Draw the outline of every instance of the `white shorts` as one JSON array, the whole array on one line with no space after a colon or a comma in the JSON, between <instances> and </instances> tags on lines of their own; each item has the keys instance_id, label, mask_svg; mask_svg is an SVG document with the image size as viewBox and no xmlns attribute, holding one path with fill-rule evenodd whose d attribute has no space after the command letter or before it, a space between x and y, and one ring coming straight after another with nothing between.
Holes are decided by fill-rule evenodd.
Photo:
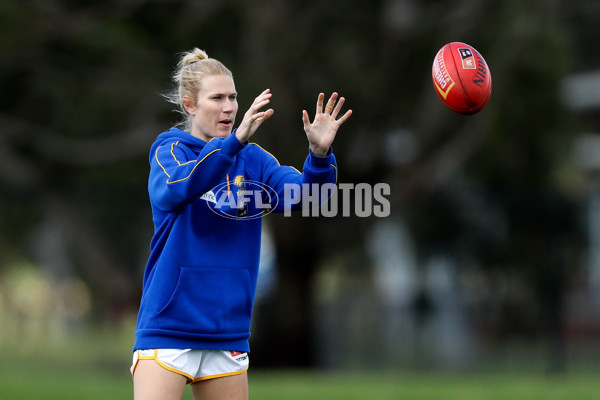
<instances>
[{"instance_id":1,"label":"white shorts","mask_svg":"<svg viewBox=\"0 0 600 400\"><path fill-rule=\"evenodd\" d=\"M249 354L244 352L213 350L179 349L150 349L146 350L138 350L133 353L133 360L131 368L132 376L139 360L155 360L159 365L168 370L177 373L186 377L189 384L205 380L222 377L240 374L246 372L249 366Z\"/></svg>"}]
</instances>

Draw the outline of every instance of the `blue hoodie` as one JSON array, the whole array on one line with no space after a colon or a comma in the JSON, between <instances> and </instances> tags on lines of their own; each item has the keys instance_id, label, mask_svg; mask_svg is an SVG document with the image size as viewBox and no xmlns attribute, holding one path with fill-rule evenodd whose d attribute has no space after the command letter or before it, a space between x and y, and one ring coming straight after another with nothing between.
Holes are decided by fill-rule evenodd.
<instances>
[{"instance_id":1,"label":"blue hoodie","mask_svg":"<svg viewBox=\"0 0 600 400\"><path fill-rule=\"evenodd\" d=\"M249 351L250 326L259 266L261 218L244 218L257 215L270 200L275 211L283 211L284 187L288 182L300 185L304 183L336 183L337 168L335 158L331 152L325 157L318 157L309 152L302 173L292 167L280 166L276 158L256 144L241 144L234 135L205 142L176 127L158 136L150 151L149 195L153 214L154 234L150 246L151 251L144 274L142 297L137 323L136 340L133 349L180 348ZM240 198L240 193L247 184L266 185L272 192L261 199L250 196L242 203L228 202L223 200ZM241 215L239 205L245 206Z\"/></svg>"}]
</instances>

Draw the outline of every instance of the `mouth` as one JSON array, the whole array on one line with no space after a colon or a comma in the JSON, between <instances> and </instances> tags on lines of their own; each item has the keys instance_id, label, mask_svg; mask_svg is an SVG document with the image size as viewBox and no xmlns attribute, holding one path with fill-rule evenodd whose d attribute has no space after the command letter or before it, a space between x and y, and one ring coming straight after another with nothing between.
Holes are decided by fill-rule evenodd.
<instances>
[{"instance_id":1,"label":"mouth","mask_svg":"<svg viewBox=\"0 0 600 400\"><path fill-rule=\"evenodd\" d=\"M231 127L233 123L234 122L230 119L219 120L219 125L227 127Z\"/></svg>"}]
</instances>

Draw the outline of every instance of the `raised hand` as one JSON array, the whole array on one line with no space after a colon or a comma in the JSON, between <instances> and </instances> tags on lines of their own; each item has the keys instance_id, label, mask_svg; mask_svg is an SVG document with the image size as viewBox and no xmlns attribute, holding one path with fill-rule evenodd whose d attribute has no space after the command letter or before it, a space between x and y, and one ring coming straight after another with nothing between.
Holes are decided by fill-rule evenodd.
<instances>
[{"instance_id":1,"label":"raised hand","mask_svg":"<svg viewBox=\"0 0 600 400\"><path fill-rule=\"evenodd\" d=\"M304 128L309 142L309 146L312 153L318 156L325 156L327 153L336 135L338 128L352 115L352 110L348 110L343 116L336 120L337 117L340 112L345 101L345 97L340 97L338 102L338 93L334 92L329 99L323 111L324 93L318 95L315 118L311 124L308 114L306 110L302 110Z\"/></svg>"},{"instance_id":2,"label":"raised hand","mask_svg":"<svg viewBox=\"0 0 600 400\"><path fill-rule=\"evenodd\" d=\"M267 89L258 96L245 114L241 123L234 134L241 143L245 143L255 132L262 123L273 115L274 111L272 108L265 111L258 111L269 103L272 96L270 89Z\"/></svg>"}]
</instances>

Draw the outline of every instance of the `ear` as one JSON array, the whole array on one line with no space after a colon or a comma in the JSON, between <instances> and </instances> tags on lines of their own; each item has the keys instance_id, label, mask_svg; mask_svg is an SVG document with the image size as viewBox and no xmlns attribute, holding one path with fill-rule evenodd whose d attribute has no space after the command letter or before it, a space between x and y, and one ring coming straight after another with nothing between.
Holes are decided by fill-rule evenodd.
<instances>
[{"instance_id":1,"label":"ear","mask_svg":"<svg viewBox=\"0 0 600 400\"><path fill-rule=\"evenodd\" d=\"M194 114L196 110L196 106L192 100L189 96L185 95L183 98L183 106L187 113L192 115Z\"/></svg>"}]
</instances>

